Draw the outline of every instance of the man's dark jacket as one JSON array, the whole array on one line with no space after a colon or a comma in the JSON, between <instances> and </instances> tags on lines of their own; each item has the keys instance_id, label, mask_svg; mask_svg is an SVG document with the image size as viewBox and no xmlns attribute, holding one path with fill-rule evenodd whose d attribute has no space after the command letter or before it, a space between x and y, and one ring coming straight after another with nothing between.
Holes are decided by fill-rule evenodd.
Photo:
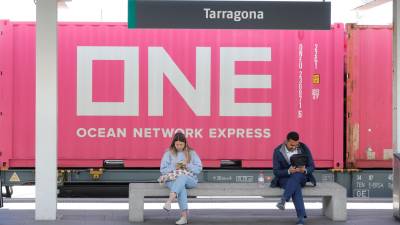
<instances>
[{"instance_id":1,"label":"man's dark jacket","mask_svg":"<svg viewBox=\"0 0 400 225\"><path fill-rule=\"evenodd\" d=\"M287 178L290 176L288 172L288 170L290 167L290 162L288 158L287 157L285 150L285 143L278 146L278 147L274 149L273 160L273 168L274 178L271 182L271 187L281 187L279 180L286 177ZM313 173L315 167L312 155L309 149L305 144L300 142L298 149L298 153L300 154L301 153L306 155L308 160L307 159L306 170L307 170L306 177L306 181L300 185L305 186L306 182L310 182L315 186L316 182L315 178L312 173Z\"/></svg>"}]
</instances>

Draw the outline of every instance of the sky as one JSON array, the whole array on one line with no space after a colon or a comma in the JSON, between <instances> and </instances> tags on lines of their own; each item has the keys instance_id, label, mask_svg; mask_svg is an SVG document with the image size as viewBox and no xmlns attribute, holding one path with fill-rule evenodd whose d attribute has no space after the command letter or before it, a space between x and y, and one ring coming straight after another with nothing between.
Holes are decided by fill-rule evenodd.
<instances>
[{"instance_id":1,"label":"sky","mask_svg":"<svg viewBox=\"0 0 400 225\"><path fill-rule=\"evenodd\" d=\"M58 19L59 21L102 22L127 22L127 4L128 0L67 0L65 4L59 4ZM331 23L354 23L366 25L387 25L392 23L392 1L389 1L379 6L367 10L357 9L357 7L373 0L331 0L332 8L332 13ZM23 21L35 21L35 7L34 0L0 0L0 20Z\"/></svg>"}]
</instances>

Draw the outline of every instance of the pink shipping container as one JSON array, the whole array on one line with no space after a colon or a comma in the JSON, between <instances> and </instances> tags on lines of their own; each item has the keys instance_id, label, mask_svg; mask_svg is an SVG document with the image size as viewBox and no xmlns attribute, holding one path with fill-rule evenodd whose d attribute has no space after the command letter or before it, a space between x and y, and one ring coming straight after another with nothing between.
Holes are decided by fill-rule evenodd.
<instances>
[{"instance_id":1,"label":"pink shipping container","mask_svg":"<svg viewBox=\"0 0 400 225\"><path fill-rule=\"evenodd\" d=\"M334 25L330 31L260 30L215 30L127 29L126 23L60 23L58 31L58 155L60 167L101 167L106 159L124 160L126 167L158 167L161 156L170 143L172 133L178 129L187 133L189 144L199 153L205 167L219 167L221 160L241 160L243 168L271 167L273 149L283 141L287 132L293 130L299 131L301 139L312 149L317 168L343 168L343 85L344 63L344 25ZM31 23L0 21L0 161L5 168L34 167L35 115L35 25Z\"/></svg>"},{"instance_id":2,"label":"pink shipping container","mask_svg":"<svg viewBox=\"0 0 400 225\"><path fill-rule=\"evenodd\" d=\"M388 26L367 26L353 25L349 24L346 28L348 33L347 54L347 73L348 73L347 86L347 167L351 168L392 168L392 160L393 156L392 143L392 28Z\"/></svg>"}]
</instances>

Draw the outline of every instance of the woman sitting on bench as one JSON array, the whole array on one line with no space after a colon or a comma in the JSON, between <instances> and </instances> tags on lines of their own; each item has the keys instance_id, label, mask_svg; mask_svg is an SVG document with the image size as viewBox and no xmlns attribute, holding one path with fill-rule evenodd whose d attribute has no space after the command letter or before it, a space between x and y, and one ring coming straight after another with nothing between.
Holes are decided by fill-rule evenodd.
<instances>
[{"instance_id":1,"label":"woman sitting on bench","mask_svg":"<svg viewBox=\"0 0 400 225\"><path fill-rule=\"evenodd\" d=\"M202 164L200 159L196 153L187 143L186 136L182 133L176 133L173 138L171 145L166 151L163 156L160 167L160 171L162 175L159 179L159 182L164 183L170 190L169 198L164 205L163 210L170 211L172 202L176 199L178 200L179 207L181 211L181 218L175 223L179 225L188 223L188 212L187 214L188 206L187 193L186 189L195 188L198 182L197 175L202 171Z\"/></svg>"}]
</instances>

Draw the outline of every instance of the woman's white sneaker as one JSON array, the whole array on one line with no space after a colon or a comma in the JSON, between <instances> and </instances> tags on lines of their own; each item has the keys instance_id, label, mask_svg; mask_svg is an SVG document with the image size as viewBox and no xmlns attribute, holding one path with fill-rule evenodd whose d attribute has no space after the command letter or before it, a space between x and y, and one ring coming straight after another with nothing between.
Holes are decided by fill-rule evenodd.
<instances>
[{"instance_id":1,"label":"woman's white sneaker","mask_svg":"<svg viewBox=\"0 0 400 225\"><path fill-rule=\"evenodd\" d=\"M163 207L164 210L168 212L171 210L171 203L170 202L166 202Z\"/></svg>"},{"instance_id":2,"label":"woman's white sneaker","mask_svg":"<svg viewBox=\"0 0 400 225\"><path fill-rule=\"evenodd\" d=\"M176 220L176 224L179 225L187 224L188 222L186 217L181 217L177 222Z\"/></svg>"}]
</instances>

